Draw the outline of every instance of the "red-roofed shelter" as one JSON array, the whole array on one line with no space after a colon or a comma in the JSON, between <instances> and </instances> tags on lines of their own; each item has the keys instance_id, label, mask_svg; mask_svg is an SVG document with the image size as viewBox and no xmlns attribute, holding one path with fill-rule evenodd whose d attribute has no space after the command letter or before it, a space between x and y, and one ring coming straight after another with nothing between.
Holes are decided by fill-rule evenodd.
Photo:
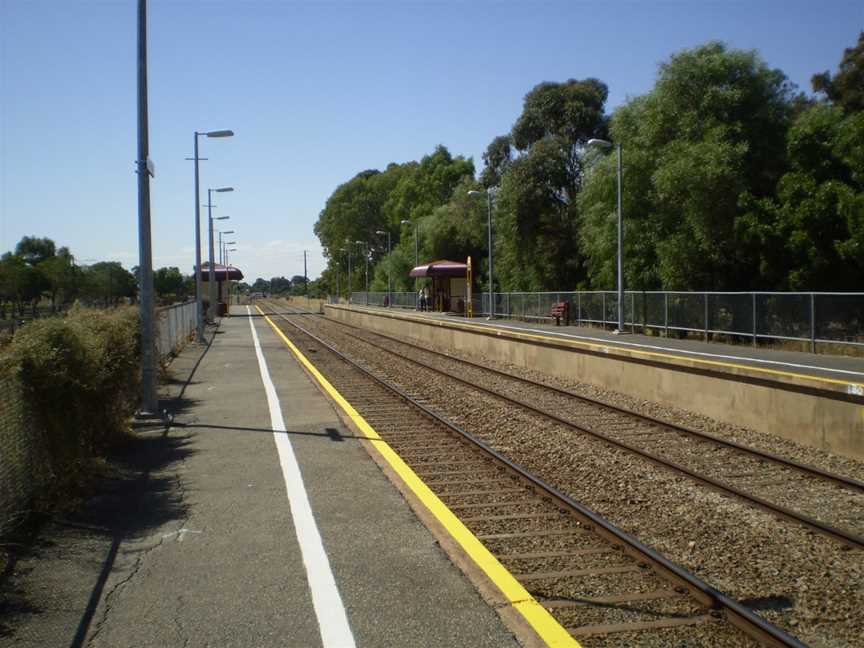
<instances>
[{"instance_id":1,"label":"red-roofed shelter","mask_svg":"<svg viewBox=\"0 0 864 648\"><path fill-rule=\"evenodd\" d=\"M416 278L432 278L431 292L429 296L429 307L434 311L464 313L467 296L467 264L448 260L437 260L415 267L410 271L409 276Z\"/></svg>"}]
</instances>

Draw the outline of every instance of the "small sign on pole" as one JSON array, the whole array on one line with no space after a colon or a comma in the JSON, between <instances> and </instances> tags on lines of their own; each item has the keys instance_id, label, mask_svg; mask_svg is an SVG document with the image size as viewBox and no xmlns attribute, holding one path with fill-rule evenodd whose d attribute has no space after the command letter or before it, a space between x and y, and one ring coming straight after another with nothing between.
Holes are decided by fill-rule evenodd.
<instances>
[{"instance_id":1,"label":"small sign on pole","mask_svg":"<svg viewBox=\"0 0 864 648\"><path fill-rule=\"evenodd\" d=\"M151 177L155 177L155 165L153 161L148 157L147 157L146 161L146 165L148 173Z\"/></svg>"}]
</instances>

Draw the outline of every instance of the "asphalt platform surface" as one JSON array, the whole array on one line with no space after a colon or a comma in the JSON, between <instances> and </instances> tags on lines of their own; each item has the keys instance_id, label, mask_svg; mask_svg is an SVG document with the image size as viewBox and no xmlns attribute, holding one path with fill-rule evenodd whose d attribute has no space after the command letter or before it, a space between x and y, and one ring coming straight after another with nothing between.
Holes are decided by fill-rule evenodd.
<instances>
[{"instance_id":1,"label":"asphalt platform surface","mask_svg":"<svg viewBox=\"0 0 864 648\"><path fill-rule=\"evenodd\" d=\"M171 427L142 423L127 447L112 462L116 469L81 510L46 523L33 547L21 553L2 586L4 611L0 619L0 646L89 646L97 648L176 646L321 647L321 625L328 625L334 609L315 610L271 424L271 415L253 343L250 321L256 328L313 513L356 646L503 647L519 645L498 616L457 569L374 462L263 318L249 317L241 306L237 315L223 320L209 347L191 345L171 364L172 379L162 401L174 417Z\"/></svg>"}]
</instances>

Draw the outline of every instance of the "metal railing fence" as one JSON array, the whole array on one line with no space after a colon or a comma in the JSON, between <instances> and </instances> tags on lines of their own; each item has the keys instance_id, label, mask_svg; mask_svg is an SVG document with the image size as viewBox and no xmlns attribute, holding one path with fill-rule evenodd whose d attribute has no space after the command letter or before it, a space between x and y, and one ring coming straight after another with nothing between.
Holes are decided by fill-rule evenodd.
<instances>
[{"instance_id":1,"label":"metal railing fence","mask_svg":"<svg viewBox=\"0 0 864 648\"><path fill-rule=\"evenodd\" d=\"M163 360L175 352L194 335L196 328L196 320L197 314L195 301L189 301L184 303L158 308L156 312L156 345L159 359Z\"/></svg>"},{"instance_id":2,"label":"metal railing fence","mask_svg":"<svg viewBox=\"0 0 864 648\"><path fill-rule=\"evenodd\" d=\"M754 345L760 340L786 340L807 342L814 353L819 343L864 346L864 293L804 292L695 292L673 291L626 291L624 295L624 325L632 331L649 329L670 334L700 333L705 339L718 335L748 338ZM551 308L555 302L569 301L571 323L617 327L618 296L616 291L557 291L553 292L507 292L494 294L494 317L552 321ZM387 292L352 293L351 302L360 305L384 306ZM416 309L417 295L412 292L392 292L392 307ZM489 293L474 294L474 316L490 316Z\"/></svg>"}]
</instances>

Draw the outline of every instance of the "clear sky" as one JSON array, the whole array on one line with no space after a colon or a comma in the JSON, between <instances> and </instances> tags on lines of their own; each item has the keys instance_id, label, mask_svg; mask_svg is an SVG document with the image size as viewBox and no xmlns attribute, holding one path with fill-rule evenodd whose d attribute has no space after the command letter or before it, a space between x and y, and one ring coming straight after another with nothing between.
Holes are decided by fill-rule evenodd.
<instances>
[{"instance_id":1,"label":"clear sky","mask_svg":"<svg viewBox=\"0 0 864 648\"><path fill-rule=\"evenodd\" d=\"M421 158L441 142L453 153L473 157L479 172L482 152L493 137L507 132L519 113L523 96L540 81L595 76L610 85L609 109L652 88L658 63L677 50L718 38L737 48L757 49L770 66L779 68L805 90L813 73L837 67L844 48L853 45L864 24L864 2L839 0L636 2L333 2L151 0L149 25L150 149L157 175L151 184L154 266L174 265L191 274L194 255L194 205L191 155L194 130L234 129L234 139L202 139L202 188L234 185L235 193L218 195L214 214L229 215L238 250L231 258L249 278L302 274L302 249L310 250L309 277L319 274L324 264L312 227L332 190L361 170ZM82 263L114 259L129 267L137 263L135 0L0 0L0 252L11 249L23 235L47 236L70 248Z\"/></svg>"}]
</instances>

